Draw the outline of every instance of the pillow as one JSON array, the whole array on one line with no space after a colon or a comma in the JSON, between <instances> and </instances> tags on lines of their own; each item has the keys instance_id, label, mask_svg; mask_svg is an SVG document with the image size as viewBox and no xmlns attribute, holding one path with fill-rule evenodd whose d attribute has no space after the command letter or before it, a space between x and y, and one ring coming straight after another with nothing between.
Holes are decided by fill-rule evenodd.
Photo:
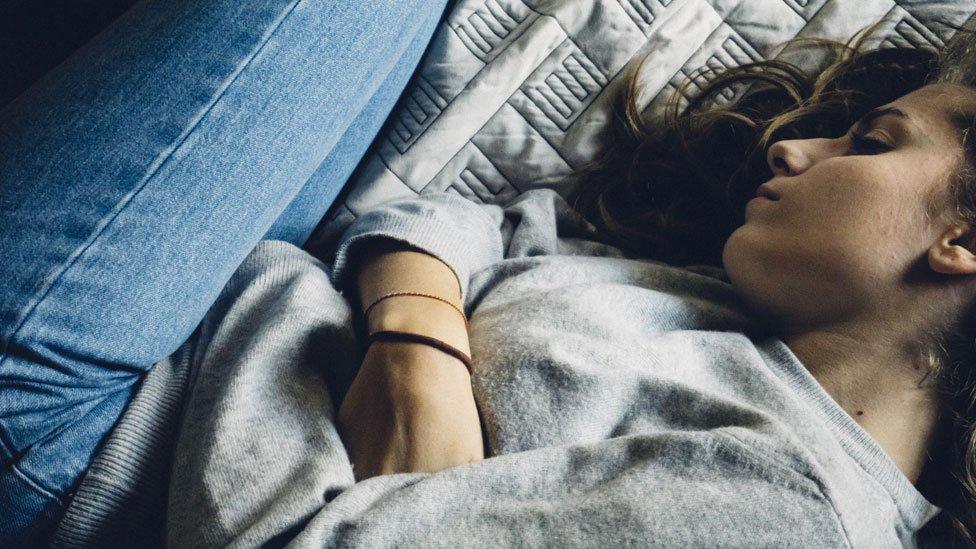
<instances>
[{"instance_id":1,"label":"pillow","mask_svg":"<svg viewBox=\"0 0 976 549\"><path fill-rule=\"evenodd\" d=\"M430 192L452 192L479 203L503 203L522 192L535 187L550 187L565 195L571 190L559 184L574 168L596 157L610 121L610 107L630 67L651 51L640 77L644 87L640 100L652 120L680 82L701 66L726 67L783 55L782 44L795 37L824 37L843 41L880 20L880 25L868 38L867 47L942 45L954 31L937 20L960 26L976 14L976 1L962 0L459 0L434 37L418 70L372 148L305 247L319 257L331 256L330 245L358 214L383 201Z\"/></svg>"}]
</instances>

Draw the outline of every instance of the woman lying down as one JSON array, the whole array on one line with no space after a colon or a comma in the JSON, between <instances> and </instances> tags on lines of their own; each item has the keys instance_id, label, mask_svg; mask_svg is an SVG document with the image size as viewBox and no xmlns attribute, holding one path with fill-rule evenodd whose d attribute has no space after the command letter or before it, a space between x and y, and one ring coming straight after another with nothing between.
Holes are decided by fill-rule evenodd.
<instances>
[{"instance_id":1,"label":"woman lying down","mask_svg":"<svg viewBox=\"0 0 976 549\"><path fill-rule=\"evenodd\" d=\"M783 62L756 63L720 74L689 106L660 126L646 129L636 116L634 78L622 98L614 142L602 159L578 173L580 184L569 202L551 190L531 190L501 208L442 193L388 202L359 217L344 234L329 265L284 242L263 241L240 267L181 359L191 364L191 386L180 424L168 489L167 542L173 545L277 544L363 546L649 545L675 547L882 547L973 543L974 517L974 304L976 300L976 66L972 40L962 33L945 51L839 49L829 68L811 75ZM713 101L724 88L757 84L733 106ZM134 433L150 381L121 424Z\"/></svg>"}]
</instances>

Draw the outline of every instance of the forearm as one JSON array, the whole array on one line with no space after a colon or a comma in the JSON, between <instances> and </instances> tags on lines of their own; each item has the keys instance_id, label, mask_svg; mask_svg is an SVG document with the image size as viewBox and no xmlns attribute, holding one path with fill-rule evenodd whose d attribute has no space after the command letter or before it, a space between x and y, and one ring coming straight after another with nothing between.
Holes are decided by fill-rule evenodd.
<instances>
[{"instance_id":1,"label":"forearm","mask_svg":"<svg viewBox=\"0 0 976 549\"><path fill-rule=\"evenodd\" d=\"M358 269L357 281L361 311L365 313L369 306L375 303L366 320L370 334L378 330L402 330L438 338L454 346L466 354L470 355L466 324L458 310L463 310L459 280L454 272L444 263L432 255L412 250L409 246L389 240L378 240L373 249L365 251ZM454 307L438 300L419 296L396 296L377 301L389 293L406 291L433 295L449 302Z\"/></svg>"},{"instance_id":2,"label":"forearm","mask_svg":"<svg viewBox=\"0 0 976 549\"><path fill-rule=\"evenodd\" d=\"M339 410L340 431L349 450L357 481L379 474L422 471L432 472L484 458L485 453L480 422L468 371L457 357L421 343L377 341L370 345L359 371ZM408 291L436 295L461 308L460 286L454 272L436 257L387 241L376 241L383 244L362 253L357 275L361 311L365 312L377 300L392 292ZM450 305L429 297L397 296L382 300L368 311L369 334L379 330L396 330L433 337L450 345L470 356L466 324L462 315Z\"/></svg>"}]
</instances>

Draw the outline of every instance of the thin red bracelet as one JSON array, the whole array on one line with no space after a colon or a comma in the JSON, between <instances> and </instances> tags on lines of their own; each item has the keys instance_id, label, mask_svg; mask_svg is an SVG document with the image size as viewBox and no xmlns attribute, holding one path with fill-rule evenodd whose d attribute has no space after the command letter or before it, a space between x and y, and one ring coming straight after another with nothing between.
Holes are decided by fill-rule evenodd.
<instances>
[{"instance_id":1,"label":"thin red bracelet","mask_svg":"<svg viewBox=\"0 0 976 549\"><path fill-rule=\"evenodd\" d=\"M454 347L440 340L427 336L407 332L388 330L380 330L369 335L369 342L380 341L402 341L419 343L428 345L436 348L460 360L466 367L469 373L473 375L473 362L465 353Z\"/></svg>"},{"instance_id":2,"label":"thin red bracelet","mask_svg":"<svg viewBox=\"0 0 976 549\"><path fill-rule=\"evenodd\" d=\"M467 328L469 326L467 317L463 310L450 301L441 297L434 295L425 293L402 291L388 293L382 296L377 299L366 308L363 314L363 317L368 320L370 312L375 305L388 298L398 296L414 296L431 298L447 304L456 310L461 316Z\"/></svg>"}]
</instances>

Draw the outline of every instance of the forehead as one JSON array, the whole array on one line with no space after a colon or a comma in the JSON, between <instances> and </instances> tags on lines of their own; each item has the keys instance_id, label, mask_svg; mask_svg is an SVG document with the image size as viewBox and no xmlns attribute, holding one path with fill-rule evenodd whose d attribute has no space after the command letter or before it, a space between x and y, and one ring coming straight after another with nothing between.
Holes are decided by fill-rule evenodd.
<instances>
[{"instance_id":1,"label":"forehead","mask_svg":"<svg viewBox=\"0 0 976 549\"><path fill-rule=\"evenodd\" d=\"M909 115L910 119L929 138L941 144L961 144L963 133L976 116L976 90L955 84L931 84L914 91L890 103L889 106L897 107Z\"/></svg>"}]
</instances>

